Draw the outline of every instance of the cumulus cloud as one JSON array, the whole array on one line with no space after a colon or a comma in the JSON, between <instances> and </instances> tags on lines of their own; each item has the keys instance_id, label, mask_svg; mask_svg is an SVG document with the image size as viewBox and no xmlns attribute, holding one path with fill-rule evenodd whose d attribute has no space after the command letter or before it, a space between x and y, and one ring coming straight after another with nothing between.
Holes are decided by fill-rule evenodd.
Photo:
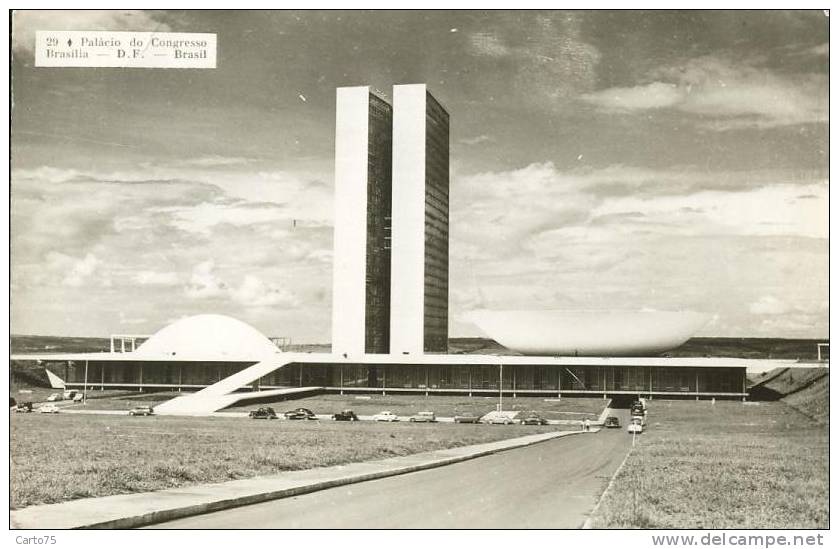
<instances>
[{"instance_id":1,"label":"cumulus cloud","mask_svg":"<svg viewBox=\"0 0 839 549\"><path fill-rule=\"evenodd\" d=\"M12 44L13 52L30 56L34 55L36 31L47 30L99 30L122 31L152 31L169 32L171 28L144 11L132 10L16 10L12 17Z\"/></svg>"},{"instance_id":2,"label":"cumulus cloud","mask_svg":"<svg viewBox=\"0 0 839 549\"><path fill-rule=\"evenodd\" d=\"M171 214L171 224L185 231L194 232L209 235L216 226L221 225L247 226L262 223L272 222L277 223L281 220L285 220L287 225L291 224L284 209L269 204L255 205L240 201L231 202L206 202L192 206L161 208L156 211Z\"/></svg>"},{"instance_id":3,"label":"cumulus cloud","mask_svg":"<svg viewBox=\"0 0 839 549\"><path fill-rule=\"evenodd\" d=\"M794 173L710 173L690 168L657 170L627 166L564 170L551 163L538 163L514 170L457 177L452 186L452 203L460 204L458 215L452 217L451 258L452 286L464 290L452 296L460 309L475 305L474 294L486 296L485 306L497 308L608 308L617 306L632 309L649 307L661 310L693 309L721 315L721 322L708 328L707 335L792 335L784 332L772 332L749 307L763 294L777 295L777 288L795 288L792 295L777 296L787 302L815 302L826 293L827 223L827 182L815 175L806 178ZM824 316L815 315L808 333L825 326ZM795 280L808 280L808 285L790 283ZM452 320L463 322L463 315Z\"/></svg>"},{"instance_id":4,"label":"cumulus cloud","mask_svg":"<svg viewBox=\"0 0 839 549\"><path fill-rule=\"evenodd\" d=\"M329 313L328 289L331 285L332 189L321 177L277 171L254 173L250 164L232 165L227 169L168 162L109 170L74 170L48 166L11 172L11 282L15 289L15 318L33 325L58 302L68 310L96 311L100 315L89 325L106 326L121 323L112 307L112 295L131 295L134 299L129 317L155 320L163 308L176 316L211 311L230 315L262 326L273 326L285 313L306 302L306 320L318 328ZM76 287L109 287L107 292L77 292Z\"/></svg>"},{"instance_id":5,"label":"cumulus cloud","mask_svg":"<svg viewBox=\"0 0 839 549\"><path fill-rule=\"evenodd\" d=\"M215 271L215 262L211 259L198 264L194 267L188 284L185 289L185 294L190 298L198 299L213 298L222 296L228 289L225 283L219 279Z\"/></svg>"},{"instance_id":6,"label":"cumulus cloud","mask_svg":"<svg viewBox=\"0 0 839 549\"><path fill-rule=\"evenodd\" d=\"M253 275L246 275L239 286L231 290L231 295L235 300L243 305L250 307L284 307L291 308L299 306L299 302L296 298L288 289L279 287L275 285L267 284Z\"/></svg>"},{"instance_id":7,"label":"cumulus cloud","mask_svg":"<svg viewBox=\"0 0 839 549\"><path fill-rule=\"evenodd\" d=\"M823 75L807 74L794 77L782 76L766 68L740 64L716 57L703 57L690 60L680 66L660 68L649 74L653 81L633 87L611 88L581 95L582 100L610 112L628 112L670 108L701 116L705 128L716 130L726 130L750 127L762 128L786 125L827 121L827 81Z\"/></svg>"},{"instance_id":8,"label":"cumulus cloud","mask_svg":"<svg viewBox=\"0 0 839 549\"><path fill-rule=\"evenodd\" d=\"M47 269L57 274L62 285L73 287L78 287L83 285L90 279L97 269L103 263L94 255L88 252L83 258L72 257L59 252L48 252L46 259L46 263Z\"/></svg>"},{"instance_id":9,"label":"cumulus cloud","mask_svg":"<svg viewBox=\"0 0 839 549\"><path fill-rule=\"evenodd\" d=\"M237 285L230 285L224 282L214 261L208 259L194 267L189 283L185 289L186 296L192 299L216 299L229 300L247 308L276 307L292 308L299 306L299 300L289 289L275 284L267 283L253 274L246 274Z\"/></svg>"}]
</instances>

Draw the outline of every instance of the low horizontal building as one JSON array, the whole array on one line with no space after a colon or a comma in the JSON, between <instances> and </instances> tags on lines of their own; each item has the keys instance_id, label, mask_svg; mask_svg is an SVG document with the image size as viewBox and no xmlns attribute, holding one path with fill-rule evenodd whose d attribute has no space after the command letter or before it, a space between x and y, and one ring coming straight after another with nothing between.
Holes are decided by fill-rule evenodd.
<instances>
[{"instance_id":1,"label":"low horizontal building","mask_svg":"<svg viewBox=\"0 0 839 549\"><path fill-rule=\"evenodd\" d=\"M67 387L95 389L180 390L192 391L213 386L227 380L230 390L264 390L297 387L317 387L336 392L387 392L452 393L473 395L505 393L512 395L607 395L630 394L656 397L741 398L746 396L746 369L796 366L796 361L724 358L509 356L459 354L397 355L372 354L352 357L327 353L286 353L253 328L235 319L218 315L200 315L178 321L152 336L135 350L126 352L12 355L12 360L39 360L65 381Z\"/></svg>"}]
</instances>

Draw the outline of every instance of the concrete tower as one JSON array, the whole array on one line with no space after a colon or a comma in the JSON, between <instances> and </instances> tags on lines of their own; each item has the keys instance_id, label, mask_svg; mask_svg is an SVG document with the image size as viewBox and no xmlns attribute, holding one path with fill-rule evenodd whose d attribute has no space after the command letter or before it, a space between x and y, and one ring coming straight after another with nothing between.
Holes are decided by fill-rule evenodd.
<instances>
[{"instance_id":1,"label":"concrete tower","mask_svg":"<svg viewBox=\"0 0 839 549\"><path fill-rule=\"evenodd\" d=\"M426 352L447 353L448 327L448 240L449 200L449 115L427 90L424 84L393 86L393 169L391 270L390 351L395 354L422 354Z\"/></svg>"},{"instance_id":2,"label":"concrete tower","mask_svg":"<svg viewBox=\"0 0 839 549\"><path fill-rule=\"evenodd\" d=\"M386 101L374 94L366 86L338 88L336 102L335 212L333 285L332 352L356 356L366 353L387 353L389 349L391 260L389 246L391 206L391 170L392 108Z\"/></svg>"}]
</instances>

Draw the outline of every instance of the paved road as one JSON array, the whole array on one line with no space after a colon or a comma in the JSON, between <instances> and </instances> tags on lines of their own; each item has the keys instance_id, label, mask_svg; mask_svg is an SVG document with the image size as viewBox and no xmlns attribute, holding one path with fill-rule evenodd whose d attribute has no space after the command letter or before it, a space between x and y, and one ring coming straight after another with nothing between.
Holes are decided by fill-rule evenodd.
<instances>
[{"instance_id":1,"label":"paved road","mask_svg":"<svg viewBox=\"0 0 839 549\"><path fill-rule=\"evenodd\" d=\"M152 528L248 529L277 528L580 528L611 477L631 447L631 436L622 428L602 431L596 434L567 437L435 469L330 489L295 497L187 518L153 526ZM622 410L617 413L625 426L627 414ZM489 428L512 429L516 427L495 426Z\"/></svg>"}]
</instances>

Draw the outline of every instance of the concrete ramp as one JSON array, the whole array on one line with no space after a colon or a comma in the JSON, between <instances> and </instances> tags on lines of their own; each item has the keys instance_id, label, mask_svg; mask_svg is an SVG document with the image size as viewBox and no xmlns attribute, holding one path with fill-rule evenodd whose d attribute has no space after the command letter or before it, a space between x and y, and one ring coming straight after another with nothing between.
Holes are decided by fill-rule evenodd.
<instances>
[{"instance_id":1,"label":"concrete ramp","mask_svg":"<svg viewBox=\"0 0 839 549\"><path fill-rule=\"evenodd\" d=\"M48 379L50 383L50 387L56 389L65 389L65 381L55 374L48 369L45 369Z\"/></svg>"},{"instance_id":2,"label":"concrete ramp","mask_svg":"<svg viewBox=\"0 0 839 549\"><path fill-rule=\"evenodd\" d=\"M172 399L155 407L155 413L159 415L185 415L194 416L207 415L241 400L253 399L255 394L263 393L260 397L269 396L268 391L253 393L234 393L239 389L297 360L295 355L279 354L275 357L255 364L193 394ZM299 392L300 388L294 388L298 390L277 390L280 391ZM304 388L311 391L313 388Z\"/></svg>"},{"instance_id":3,"label":"concrete ramp","mask_svg":"<svg viewBox=\"0 0 839 549\"><path fill-rule=\"evenodd\" d=\"M317 392L324 388L313 386L311 387L299 387L260 391L232 393L226 395L214 396L198 399L193 399L197 394L179 397L159 405L155 407L155 415L179 415L200 416L209 415L216 411L226 408L235 404L256 400L280 396Z\"/></svg>"}]
</instances>

